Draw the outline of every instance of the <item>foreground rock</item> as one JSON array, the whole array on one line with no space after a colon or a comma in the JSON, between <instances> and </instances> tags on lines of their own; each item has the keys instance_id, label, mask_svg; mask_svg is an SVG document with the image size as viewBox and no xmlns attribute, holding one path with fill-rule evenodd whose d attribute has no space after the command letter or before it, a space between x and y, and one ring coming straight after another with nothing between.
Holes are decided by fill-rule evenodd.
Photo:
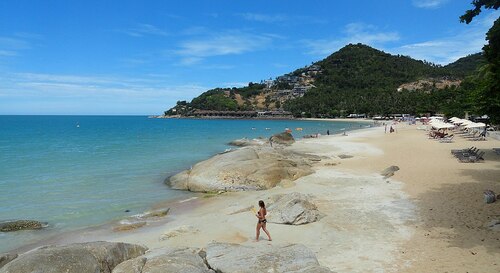
<instances>
[{"instance_id":1,"label":"foreground rock","mask_svg":"<svg viewBox=\"0 0 500 273\"><path fill-rule=\"evenodd\" d=\"M137 273L170 272L201 273L206 273L215 272L208 268L203 259L198 253L198 249L188 248L163 248L165 249L160 249L139 257L124 262L118 265L112 272L115 273Z\"/></svg>"},{"instance_id":2,"label":"foreground rock","mask_svg":"<svg viewBox=\"0 0 500 273\"><path fill-rule=\"evenodd\" d=\"M385 177L386 178L393 176L395 172L399 170L399 167L397 166L391 166L387 168L381 172L381 175Z\"/></svg>"},{"instance_id":3,"label":"foreground rock","mask_svg":"<svg viewBox=\"0 0 500 273\"><path fill-rule=\"evenodd\" d=\"M261 139L253 139L243 138L241 139L237 139L232 141L228 143L230 145L239 147L254 146L260 146L265 144L266 142L265 140Z\"/></svg>"},{"instance_id":4,"label":"foreground rock","mask_svg":"<svg viewBox=\"0 0 500 273\"><path fill-rule=\"evenodd\" d=\"M273 149L269 147L246 147L233 152L217 155L207 160L194 165L191 170L187 170L171 177L168 182L172 188L200 192L234 191L257 190L262 190L272 188L285 179L293 181L303 176L313 173L311 166L303 157L284 150L277 149Z\"/></svg>"},{"instance_id":5,"label":"foreground rock","mask_svg":"<svg viewBox=\"0 0 500 273\"><path fill-rule=\"evenodd\" d=\"M0 269L0 273L58 273L62 272L67 273L78 273L89 272L110 273L114 267L124 261L144 254L147 249L141 246L123 243L99 242L92 242L90 243L74 244L63 246L48 246L36 249L21 255Z\"/></svg>"},{"instance_id":6,"label":"foreground rock","mask_svg":"<svg viewBox=\"0 0 500 273\"><path fill-rule=\"evenodd\" d=\"M31 230L42 229L47 224L38 221L32 220L17 220L13 221L10 221L0 222L0 231L3 232L9 232L23 230Z\"/></svg>"},{"instance_id":7,"label":"foreground rock","mask_svg":"<svg viewBox=\"0 0 500 273\"><path fill-rule=\"evenodd\" d=\"M0 268L4 266L6 264L10 262L19 256L17 254L7 253L2 253L4 254L0 254Z\"/></svg>"},{"instance_id":8,"label":"foreground rock","mask_svg":"<svg viewBox=\"0 0 500 273\"><path fill-rule=\"evenodd\" d=\"M310 223L318 221L321 217L321 213L318 211L316 206L310 201L310 197L307 195L299 193L290 193L288 194L281 194L275 195L269 198L268 204L267 208L269 212L268 221L274 223L283 224L298 225Z\"/></svg>"},{"instance_id":9,"label":"foreground rock","mask_svg":"<svg viewBox=\"0 0 500 273\"><path fill-rule=\"evenodd\" d=\"M295 141L291 133L285 132L277 134L271 136L270 140L273 144L274 143L285 145L290 145L294 143Z\"/></svg>"},{"instance_id":10,"label":"foreground rock","mask_svg":"<svg viewBox=\"0 0 500 273\"><path fill-rule=\"evenodd\" d=\"M291 244L279 246L270 246L266 244L258 244L254 247L243 246L238 244L218 243L212 243L207 246L206 253L206 259L209 266L215 271L224 273L229 272L247 273L262 272L308 272L323 273L332 272L328 268L320 266L313 252L303 245L295 244Z\"/></svg>"}]
</instances>

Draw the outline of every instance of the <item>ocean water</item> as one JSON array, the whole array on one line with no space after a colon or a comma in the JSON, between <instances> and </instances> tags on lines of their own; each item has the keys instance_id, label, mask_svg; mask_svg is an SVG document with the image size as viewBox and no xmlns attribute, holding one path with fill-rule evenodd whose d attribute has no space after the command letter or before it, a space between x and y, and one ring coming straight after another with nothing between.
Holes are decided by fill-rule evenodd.
<instances>
[{"instance_id":1,"label":"ocean water","mask_svg":"<svg viewBox=\"0 0 500 273\"><path fill-rule=\"evenodd\" d=\"M40 231L0 232L0 252L4 252L58 233L101 224L147 210L153 203L179 197L190 196L186 192L170 190L163 182L169 176L185 169L194 164L228 148L227 143L232 140L242 138L268 137L287 128L303 128L302 132L293 130L294 137L299 138L306 134L319 133L325 134L328 129L332 134L365 126L358 123L338 122L276 120L211 120L189 119L149 119L144 116L0 116L0 221L16 219L31 219L48 222L48 228Z\"/></svg>"}]
</instances>

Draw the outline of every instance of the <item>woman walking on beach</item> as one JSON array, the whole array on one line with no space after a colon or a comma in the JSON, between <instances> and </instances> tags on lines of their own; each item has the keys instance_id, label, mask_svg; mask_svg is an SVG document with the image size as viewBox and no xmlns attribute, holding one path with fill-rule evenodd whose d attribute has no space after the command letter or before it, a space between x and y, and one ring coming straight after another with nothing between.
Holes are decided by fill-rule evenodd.
<instances>
[{"instance_id":1,"label":"woman walking on beach","mask_svg":"<svg viewBox=\"0 0 500 273\"><path fill-rule=\"evenodd\" d=\"M262 229L266 234L268 237L269 241L272 241L270 234L266 228L266 224L267 222L266 218L267 210L266 210L264 201L260 200L258 203L260 208L256 216L258 219L258 221L256 229L256 241L258 241L259 240L260 232L261 227Z\"/></svg>"}]
</instances>

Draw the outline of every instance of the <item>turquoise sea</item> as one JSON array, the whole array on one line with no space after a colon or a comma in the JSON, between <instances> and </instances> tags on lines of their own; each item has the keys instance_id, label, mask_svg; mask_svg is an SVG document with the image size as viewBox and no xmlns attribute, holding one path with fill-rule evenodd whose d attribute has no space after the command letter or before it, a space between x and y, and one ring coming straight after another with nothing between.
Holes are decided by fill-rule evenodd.
<instances>
[{"instance_id":1,"label":"turquoise sea","mask_svg":"<svg viewBox=\"0 0 500 273\"><path fill-rule=\"evenodd\" d=\"M252 138L261 136L266 138L287 128L293 129L294 137L299 138L306 134L318 133L325 134L328 129L332 134L361 127L359 123L311 121L267 120L213 120L191 119L149 119L144 116L0 116L0 221L16 219L32 219L48 222L48 228L40 231L23 231L11 233L0 233L0 252L7 251L57 233L98 225L144 211L157 202L184 196L189 197L189 193L171 190L163 183L167 177L228 148L227 143L232 140L245 137ZM295 131L300 126L304 131Z\"/></svg>"}]
</instances>

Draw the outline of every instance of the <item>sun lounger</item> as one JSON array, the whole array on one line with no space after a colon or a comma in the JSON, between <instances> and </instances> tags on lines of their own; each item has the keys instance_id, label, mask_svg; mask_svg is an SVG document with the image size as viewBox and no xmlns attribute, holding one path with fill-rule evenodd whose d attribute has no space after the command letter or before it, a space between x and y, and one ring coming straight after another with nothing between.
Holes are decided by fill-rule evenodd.
<instances>
[{"instance_id":1,"label":"sun lounger","mask_svg":"<svg viewBox=\"0 0 500 273\"><path fill-rule=\"evenodd\" d=\"M483 156L486 153L483 151L481 151L475 147L470 147L472 148L464 149L455 149L451 150L451 153L460 161L458 162L467 163L474 163L484 159Z\"/></svg>"},{"instance_id":2,"label":"sun lounger","mask_svg":"<svg viewBox=\"0 0 500 273\"><path fill-rule=\"evenodd\" d=\"M452 154L456 154L467 153L474 152L474 153L478 151L480 149L477 149L477 148L473 146L474 147L463 149L452 149L451 152Z\"/></svg>"},{"instance_id":3,"label":"sun lounger","mask_svg":"<svg viewBox=\"0 0 500 273\"><path fill-rule=\"evenodd\" d=\"M477 136L479 137L470 138L467 140L472 141L486 141L486 137L484 136Z\"/></svg>"},{"instance_id":4,"label":"sun lounger","mask_svg":"<svg viewBox=\"0 0 500 273\"><path fill-rule=\"evenodd\" d=\"M500 155L500 148L493 148L493 150L496 154Z\"/></svg>"},{"instance_id":5,"label":"sun lounger","mask_svg":"<svg viewBox=\"0 0 500 273\"><path fill-rule=\"evenodd\" d=\"M451 136L445 137L444 137L440 139L439 140L440 143L452 143L453 141L454 136L452 134Z\"/></svg>"}]
</instances>

